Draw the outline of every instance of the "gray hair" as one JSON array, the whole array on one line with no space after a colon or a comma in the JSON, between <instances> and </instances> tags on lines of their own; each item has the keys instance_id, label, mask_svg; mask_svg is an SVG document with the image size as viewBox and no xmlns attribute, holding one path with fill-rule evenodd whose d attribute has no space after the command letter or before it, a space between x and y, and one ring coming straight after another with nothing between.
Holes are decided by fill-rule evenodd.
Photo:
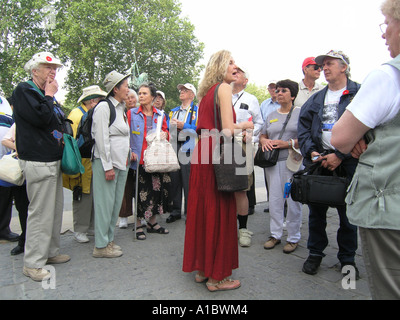
<instances>
[{"instance_id":1,"label":"gray hair","mask_svg":"<svg viewBox=\"0 0 400 320\"><path fill-rule=\"evenodd\" d=\"M350 80L351 76L351 72L350 74L351 69L349 64L348 64L344 61L342 59L338 59L340 64L342 65L340 66L344 66L347 67L345 73L348 79L349 78Z\"/></svg>"},{"instance_id":2,"label":"gray hair","mask_svg":"<svg viewBox=\"0 0 400 320\"><path fill-rule=\"evenodd\" d=\"M135 90L131 89L129 89L129 95L133 94L135 96L136 100L138 100L138 96Z\"/></svg>"}]
</instances>

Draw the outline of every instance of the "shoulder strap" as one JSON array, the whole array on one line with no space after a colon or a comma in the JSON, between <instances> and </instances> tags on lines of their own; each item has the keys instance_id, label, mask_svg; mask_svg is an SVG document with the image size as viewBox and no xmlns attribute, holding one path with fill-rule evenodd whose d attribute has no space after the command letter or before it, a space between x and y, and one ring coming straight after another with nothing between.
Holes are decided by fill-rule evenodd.
<instances>
[{"instance_id":1,"label":"shoulder strap","mask_svg":"<svg viewBox=\"0 0 400 320\"><path fill-rule=\"evenodd\" d=\"M115 108L113 104L108 98L103 98L105 99L100 100L98 104L97 105L102 102L107 102L110 110L110 117L109 126L111 126L114 122L116 118L116 112Z\"/></svg>"},{"instance_id":2,"label":"shoulder strap","mask_svg":"<svg viewBox=\"0 0 400 320\"><path fill-rule=\"evenodd\" d=\"M293 109L294 109L294 105L293 105L289 113L283 126L278 139L279 140L281 139L288 123L291 117Z\"/></svg>"},{"instance_id":3,"label":"shoulder strap","mask_svg":"<svg viewBox=\"0 0 400 320\"><path fill-rule=\"evenodd\" d=\"M79 106L78 109L85 115L87 112L81 107L83 106Z\"/></svg>"},{"instance_id":4,"label":"shoulder strap","mask_svg":"<svg viewBox=\"0 0 400 320\"><path fill-rule=\"evenodd\" d=\"M222 122L221 117L217 109L217 102L218 90L221 84L218 84L216 88L215 87L214 98L214 114L215 128L218 129L217 124L217 115L218 113L221 124L221 130L222 128Z\"/></svg>"}]
</instances>

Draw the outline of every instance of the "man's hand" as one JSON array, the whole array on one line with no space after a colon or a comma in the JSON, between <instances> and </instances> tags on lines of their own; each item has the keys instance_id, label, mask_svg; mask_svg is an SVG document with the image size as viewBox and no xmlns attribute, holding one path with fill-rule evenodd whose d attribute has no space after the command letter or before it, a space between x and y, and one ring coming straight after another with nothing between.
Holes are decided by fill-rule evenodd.
<instances>
[{"instance_id":1,"label":"man's hand","mask_svg":"<svg viewBox=\"0 0 400 320\"><path fill-rule=\"evenodd\" d=\"M328 170L333 171L342 163L342 160L335 155L337 154L332 153L322 157L322 162L321 166L328 169Z\"/></svg>"},{"instance_id":2,"label":"man's hand","mask_svg":"<svg viewBox=\"0 0 400 320\"><path fill-rule=\"evenodd\" d=\"M363 153L367 150L368 146L365 141L364 139L361 139L354 147L352 151L351 152L352 157L358 159L361 155Z\"/></svg>"}]
</instances>

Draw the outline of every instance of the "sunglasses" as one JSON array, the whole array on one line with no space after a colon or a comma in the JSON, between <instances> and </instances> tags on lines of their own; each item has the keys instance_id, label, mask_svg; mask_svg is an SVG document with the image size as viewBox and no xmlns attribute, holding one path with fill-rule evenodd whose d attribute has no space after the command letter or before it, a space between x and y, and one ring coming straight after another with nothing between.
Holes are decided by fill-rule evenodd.
<instances>
[{"instance_id":1,"label":"sunglasses","mask_svg":"<svg viewBox=\"0 0 400 320\"><path fill-rule=\"evenodd\" d=\"M313 67L315 71L323 68L319 65L309 65L306 67Z\"/></svg>"},{"instance_id":2,"label":"sunglasses","mask_svg":"<svg viewBox=\"0 0 400 320\"><path fill-rule=\"evenodd\" d=\"M283 93L290 92L290 90L285 88L283 88L275 90L276 95L277 94L281 92Z\"/></svg>"}]
</instances>

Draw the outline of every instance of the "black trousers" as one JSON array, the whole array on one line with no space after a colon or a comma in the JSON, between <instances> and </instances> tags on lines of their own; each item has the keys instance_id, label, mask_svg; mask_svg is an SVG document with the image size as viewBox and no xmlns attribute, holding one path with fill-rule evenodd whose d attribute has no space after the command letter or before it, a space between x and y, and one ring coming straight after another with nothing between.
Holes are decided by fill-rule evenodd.
<instances>
[{"instance_id":1,"label":"black trousers","mask_svg":"<svg viewBox=\"0 0 400 320\"><path fill-rule=\"evenodd\" d=\"M0 235L6 235L11 232L9 226L11 221L12 209L12 203L13 199L17 210L19 215L19 219L22 232L19 239L19 245L23 247L25 245L26 225L27 218L28 214L28 210L29 202L26 190L26 186L24 185L22 186L4 187L0 186Z\"/></svg>"}]
</instances>

